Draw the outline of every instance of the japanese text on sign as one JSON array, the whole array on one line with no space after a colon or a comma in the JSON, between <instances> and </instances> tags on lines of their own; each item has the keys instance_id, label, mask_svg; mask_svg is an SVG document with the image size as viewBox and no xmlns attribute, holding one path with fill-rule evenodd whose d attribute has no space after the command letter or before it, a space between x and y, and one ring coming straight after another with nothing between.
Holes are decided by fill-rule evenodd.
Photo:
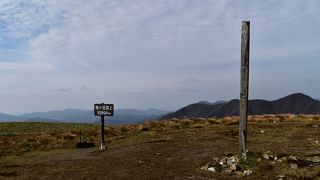
<instances>
[{"instance_id":1,"label":"japanese text on sign","mask_svg":"<svg viewBox=\"0 0 320 180\"><path fill-rule=\"evenodd\" d=\"M103 104L95 104L94 107L94 115L97 116L113 116L114 110L114 105L112 104L105 104L101 103Z\"/></svg>"}]
</instances>

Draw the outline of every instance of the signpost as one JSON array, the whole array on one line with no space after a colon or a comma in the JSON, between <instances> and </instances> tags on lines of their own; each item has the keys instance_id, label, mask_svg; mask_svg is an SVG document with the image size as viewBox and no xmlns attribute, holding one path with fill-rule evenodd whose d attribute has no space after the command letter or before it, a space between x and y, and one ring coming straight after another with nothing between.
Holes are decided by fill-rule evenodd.
<instances>
[{"instance_id":1,"label":"signpost","mask_svg":"<svg viewBox=\"0 0 320 180\"><path fill-rule=\"evenodd\" d=\"M104 116L113 116L114 112L114 104L106 104L102 103L100 104L94 104L94 115L96 116L100 116L101 118L101 150L104 150L105 148L104 131Z\"/></svg>"}]
</instances>

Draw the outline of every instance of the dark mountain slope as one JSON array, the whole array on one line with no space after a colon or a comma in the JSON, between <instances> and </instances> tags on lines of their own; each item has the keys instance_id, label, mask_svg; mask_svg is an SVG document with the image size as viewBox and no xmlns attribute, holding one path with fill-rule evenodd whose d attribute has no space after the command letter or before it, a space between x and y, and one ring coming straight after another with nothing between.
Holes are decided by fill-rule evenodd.
<instances>
[{"instance_id":1,"label":"dark mountain slope","mask_svg":"<svg viewBox=\"0 0 320 180\"><path fill-rule=\"evenodd\" d=\"M282 114L286 113L299 114L320 114L320 102L306 95L300 93L296 93L279 99L274 101L258 100L249 100L248 115L274 114ZM235 99L225 103L219 104L197 103L189 105L175 112L166 115L161 118L163 119L173 118L194 117L214 117L218 118L226 116L235 116L239 115L239 100Z\"/></svg>"}]
</instances>

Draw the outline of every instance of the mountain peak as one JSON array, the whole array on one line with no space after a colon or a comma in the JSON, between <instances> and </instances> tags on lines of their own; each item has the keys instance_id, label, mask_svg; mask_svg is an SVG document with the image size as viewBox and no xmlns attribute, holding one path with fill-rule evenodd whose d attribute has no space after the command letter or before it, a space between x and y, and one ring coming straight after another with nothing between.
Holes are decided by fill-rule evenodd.
<instances>
[{"instance_id":1,"label":"mountain peak","mask_svg":"<svg viewBox=\"0 0 320 180\"><path fill-rule=\"evenodd\" d=\"M287 100L302 101L307 101L314 100L313 98L309 96L302 93L298 93L300 92L292 94L291 94L280 99L278 100Z\"/></svg>"},{"instance_id":2,"label":"mountain peak","mask_svg":"<svg viewBox=\"0 0 320 180\"><path fill-rule=\"evenodd\" d=\"M249 115L270 114L284 114L288 113L295 114L320 114L320 105L319 101L315 100L309 96L301 93L295 93L273 101L259 100L249 100L248 113ZM216 105L204 106L198 103L189 105L178 110L163 117L163 119L170 118L195 117L213 117L218 118L226 116L239 116L239 99L235 99L228 102L222 104Z\"/></svg>"}]
</instances>

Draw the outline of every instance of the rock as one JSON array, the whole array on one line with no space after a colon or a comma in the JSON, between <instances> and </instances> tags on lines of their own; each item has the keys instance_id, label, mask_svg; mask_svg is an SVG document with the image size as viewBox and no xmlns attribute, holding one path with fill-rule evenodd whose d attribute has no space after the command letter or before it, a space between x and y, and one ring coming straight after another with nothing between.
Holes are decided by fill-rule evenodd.
<instances>
[{"instance_id":1,"label":"rock","mask_svg":"<svg viewBox=\"0 0 320 180\"><path fill-rule=\"evenodd\" d=\"M281 175L277 176L278 180L283 180L287 177L284 175Z\"/></svg>"},{"instance_id":2,"label":"rock","mask_svg":"<svg viewBox=\"0 0 320 180\"><path fill-rule=\"evenodd\" d=\"M230 159L232 163L235 163L236 159L235 161L235 157L231 157Z\"/></svg>"},{"instance_id":3,"label":"rock","mask_svg":"<svg viewBox=\"0 0 320 180\"><path fill-rule=\"evenodd\" d=\"M279 160L283 161L287 161L287 158L285 157L283 157Z\"/></svg>"},{"instance_id":4,"label":"rock","mask_svg":"<svg viewBox=\"0 0 320 180\"><path fill-rule=\"evenodd\" d=\"M227 163L227 158L222 158L221 161L224 165L225 164Z\"/></svg>"},{"instance_id":5,"label":"rock","mask_svg":"<svg viewBox=\"0 0 320 180\"><path fill-rule=\"evenodd\" d=\"M269 159L269 155L267 154L263 154L263 158L268 160Z\"/></svg>"},{"instance_id":6,"label":"rock","mask_svg":"<svg viewBox=\"0 0 320 180\"><path fill-rule=\"evenodd\" d=\"M214 167L211 167L207 169L208 171L215 172L216 171Z\"/></svg>"},{"instance_id":7,"label":"rock","mask_svg":"<svg viewBox=\"0 0 320 180\"><path fill-rule=\"evenodd\" d=\"M208 165L204 165L206 166L203 166L199 169L204 170L208 170Z\"/></svg>"},{"instance_id":8,"label":"rock","mask_svg":"<svg viewBox=\"0 0 320 180\"><path fill-rule=\"evenodd\" d=\"M237 166L234 164L233 163L230 167L231 172L232 171L236 171L237 170Z\"/></svg>"},{"instance_id":9,"label":"rock","mask_svg":"<svg viewBox=\"0 0 320 180\"><path fill-rule=\"evenodd\" d=\"M264 130L262 130L259 132L264 133Z\"/></svg>"},{"instance_id":10,"label":"rock","mask_svg":"<svg viewBox=\"0 0 320 180\"><path fill-rule=\"evenodd\" d=\"M221 165L221 167L224 163L222 161L218 163Z\"/></svg>"},{"instance_id":11,"label":"rock","mask_svg":"<svg viewBox=\"0 0 320 180\"><path fill-rule=\"evenodd\" d=\"M227 163L228 166L232 166L234 163L230 160L228 160Z\"/></svg>"},{"instance_id":12,"label":"rock","mask_svg":"<svg viewBox=\"0 0 320 180\"><path fill-rule=\"evenodd\" d=\"M315 156L310 160L314 163L319 163L320 161L320 157L319 156Z\"/></svg>"},{"instance_id":13,"label":"rock","mask_svg":"<svg viewBox=\"0 0 320 180\"><path fill-rule=\"evenodd\" d=\"M292 167L290 168L294 169L298 169L298 165L294 163L293 163L289 165Z\"/></svg>"},{"instance_id":14,"label":"rock","mask_svg":"<svg viewBox=\"0 0 320 180\"><path fill-rule=\"evenodd\" d=\"M276 167L276 162L275 161L271 161L269 164L274 167L275 165Z\"/></svg>"},{"instance_id":15,"label":"rock","mask_svg":"<svg viewBox=\"0 0 320 180\"><path fill-rule=\"evenodd\" d=\"M289 156L289 160L296 161L297 161L297 158L294 156Z\"/></svg>"},{"instance_id":16,"label":"rock","mask_svg":"<svg viewBox=\"0 0 320 180\"><path fill-rule=\"evenodd\" d=\"M243 173L243 175L248 176L252 174L252 171L250 170L245 170Z\"/></svg>"},{"instance_id":17,"label":"rock","mask_svg":"<svg viewBox=\"0 0 320 180\"><path fill-rule=\"evenodd\" d=\"M320 127L316 124L312 125L312 128L316 128Z\"/></svg>"},{"instance_id":18,"label":"rock","mask_svg":"<svg viewBox=\"0 0 320 180\"><path fill-rule=\"evenodd\" d=\"M234 173L238 176L243 176L244 175L241 171L237 171Z\"/></svg>"},{"instance_id":19,"label":"rock","mask_svg":"<svg viewBox=\"0 0 320 180\"><path fill-rule=\"evenodd\" d=\"M259 158L258 157L257 162L259 162L263 159Z\"/></svg>"},{"instance_id":20,"label":"rock","mask_svg":"<svg viewBox=\"0 0 320 180\"><path fill-rule=\"evenodd\" d=\"M278 159L276 155L274 158L274 161L277 161Z\"/></svg>"}]
</instances>

